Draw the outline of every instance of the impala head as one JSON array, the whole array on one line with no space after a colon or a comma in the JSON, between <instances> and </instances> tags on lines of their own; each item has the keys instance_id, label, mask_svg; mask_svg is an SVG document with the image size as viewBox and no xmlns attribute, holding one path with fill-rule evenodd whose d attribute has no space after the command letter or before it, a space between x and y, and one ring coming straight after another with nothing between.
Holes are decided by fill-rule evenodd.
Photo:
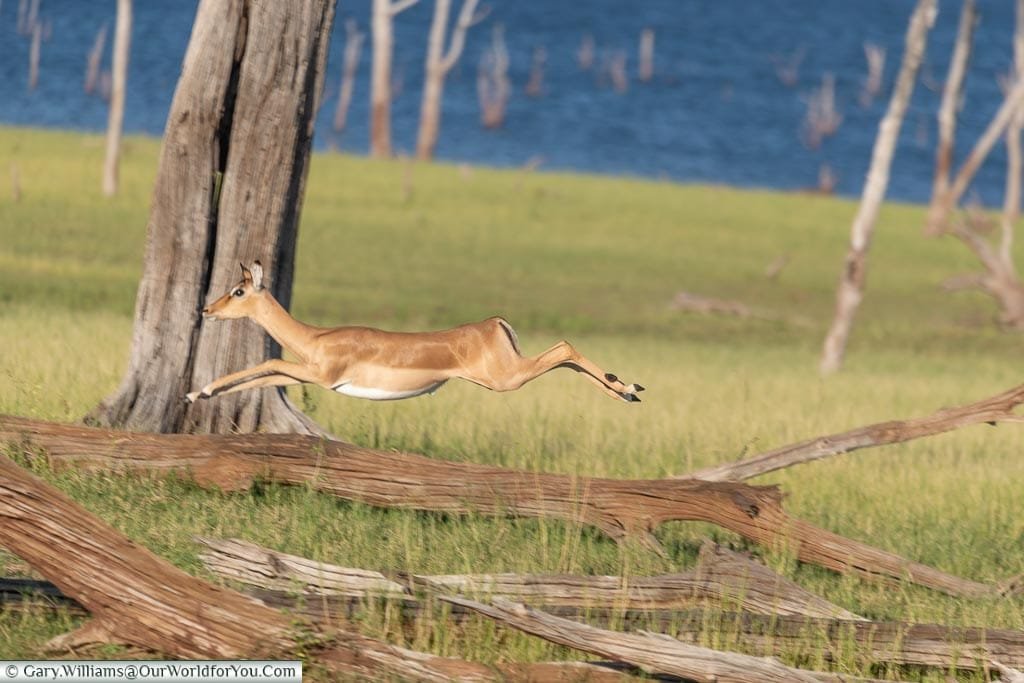
<instances>
[{"instance_id":1,"label":"impala head","mask_svg":"<svg viewBox=\"0 0 1024 683\"><path fill-rule=\"evenodd\" d=\"M254 313L256 303L265 291L263 285L263 269L259 261L255 261L250 269L239 263L244 278L232 287L226 294L209 304L201 311L205 319L212 320L234 319L249 317Z\"/></svg>"}]
</instances>

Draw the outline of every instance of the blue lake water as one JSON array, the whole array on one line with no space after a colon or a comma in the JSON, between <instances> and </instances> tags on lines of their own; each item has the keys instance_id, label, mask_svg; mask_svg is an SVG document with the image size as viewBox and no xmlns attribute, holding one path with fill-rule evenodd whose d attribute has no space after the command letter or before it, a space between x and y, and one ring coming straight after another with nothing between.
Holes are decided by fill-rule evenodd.
<instances>
[{"instance_id":1,"label":"blue lake water","mask_svg":"<svg viewBox=\"0 0 1024 683\"><path fill-rule=\"evenodd\" d=\"M438 159L512 167L540 157L544 168L785 189L814 187L823 163L838 175L837 192L859 195L876 133L898 67L913 0L598 0L580 4L540 0L491 0L489 17L470 32L464 56L447 82ZM114 21L114 1L42 0L41 17L52 24L51 40L43 43L38 88L27 89L29 41L16 33L17 0L0 0L0 123L100 131L106 126L106 102L83 92L86 56L101 24ZM162 132L196 9L196 0L136 0L125 124L127 131L157 135ZM936 132L935 113L956 29L960 3L940 0L940 11L894 162L889 197L926 202L930 192ZM1001 102L997 76L1009 70L1014 3L981 0L981 16L956 149L961 159ZM347 130L339 137L329 129L340 78L345 19L352 17L367 34L370 0L340 1L333 36L324 102L318 121L316 145L361 154L368 148L369 46L364 48ZM402 83L392 111L396 150L414 150L426 36L432 10L431 0L424 0L396 19L395 77ZM476 67L496 21L504 25L511 58L513 93L503 128L482 129L476 91ZM812 151L800 141L807 99L827 71L835 74L837 105L844 119L836 134ZM630 82L626 93L617 92L604 78L579 68L575 54L585 33L595 36L598 65L612 51L627 50ZM857 101L866 73L864 40L887 47L883 94L865 109ZM999 147L980 173L971 194L989 204L1001 201L1006 154ZM637 38L645 26L656 31L655 77L645 84L635 79ZM544 97L530 99L523 91L534 46L547 50ZM772 56L788 56L804 52L795 87L786 87L778 78Z\"/></svg>"}]
</instances>

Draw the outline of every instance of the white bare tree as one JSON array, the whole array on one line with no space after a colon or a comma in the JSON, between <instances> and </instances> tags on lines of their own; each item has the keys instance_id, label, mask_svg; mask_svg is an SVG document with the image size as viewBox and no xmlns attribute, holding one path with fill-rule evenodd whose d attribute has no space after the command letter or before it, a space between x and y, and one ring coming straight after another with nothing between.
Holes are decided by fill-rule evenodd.
<instances>
[{"instance_id":1,"label":"white bare tree","mask_svg":"<svg viewBox=\"0 0 1024 683\"><path fill-rule=\"evenodd\" d=\"M392 64L394 47L393 24L396 15L416 4L419 0L374 0L372 11L372 49L370 147L371 157L384 158L390 157L392 153L391 132L391 105L394 94L392 82Z\"/></svg>"},{"instance_id":2,"label":"white bare tree","mask_svg":"<svg viewBox=\"0 0 1024 683\"><path fill-rule=\"evenodd\" d=\"M106 152L103 176L103 191L106 196L112 196L117 193L119 182L119 171L129 53L132 19L132 0L117 0L117 15L115 27L115 37L113 49L113 75L106 143Z\"/></svg>"}]
</instances>

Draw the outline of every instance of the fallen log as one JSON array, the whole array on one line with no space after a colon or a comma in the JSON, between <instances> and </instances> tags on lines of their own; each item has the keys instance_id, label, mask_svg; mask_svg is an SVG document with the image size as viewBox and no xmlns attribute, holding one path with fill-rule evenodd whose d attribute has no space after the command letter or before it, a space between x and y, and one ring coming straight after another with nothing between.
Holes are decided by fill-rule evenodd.
<instances>
[{"instance_id":1,"label":"fallen log","mask_svg":"<svg viewBox=\"0 0 1024 683\"><path fill-rule=\"evenodd\" d=\"M82 628L50 641L48 648L67 653L88 645L111 643L125 644L174 657L195 659L286 658L306 651L311 660L333 672L370 678L424 681L468 681L559 680L623 681L623 672L600 664L578 663L506 664L495 667L407 650L351 632L322 630L242 594L192 577L120 534L49 484L26 472L5 456L0 457L0 545L17 555L54 585L59 594L81 606L93 616Z\"/></svg>"},{"instance_id":2,"label":"fallen log","mask_svg":"<svg viewBox=\"0 0 1024 683\"><path fill-rule=\"evenodd\" d=\"M633 665L650 674L668 674L691 680L731 683L846 682L866 680L830 673L810 671L787 666L774 659L713 650L680 642L668 636L650 633L626 633L601 629L534 610L521 604L497 599L490 605L458 597L441 597L443 601L469 609L511 627L561 645Z\"/></svg>"},{"instance_id":3,"label":"fallen log","mask_svg":"<svg viewBox=\"0 0 1024 683\"><path fill-rule=\"evenodd\" d=\"M699 470L679 477L713 481L742 481L781 469L861 449L899 443L946 432L970 425L983 424L995 425L1000 422L1022 422L1022 416L1014 412L1024 401L1024 385L1020 385L1003 393L968 404L939 410L925 417L882 422L830 435L817 437L754 455L744 459Z\"/></svg>"},{"instance_id":4,"label":"fallen log","mask_svg":"<svg viewBox=\"0 0 1024 683\"><path fill-rule=\"evenodd\" d=\"M680 574L666 577L633 577L626 586L618 577L553 577L512 575L464 576L389 576L379 573L324 564L243 542L201 539L207 550L200 556L207 568L217 575L248 585L246 592L273 606L329 623L356 618L373 598L383 598L399 609L406 624L421 618L432 618L430 601L421 599L419 589L431 596L458 593L465 597L513 599L541 605L546 613L595 625L616 625L625 630L645 629L671 633L681 641L698 645L711 629L735 636L737 648L776 655L803 651L832 660L831 653L855 647L860 656L872 662L942 668L983 669L990 658L1014 666L1024 665L1024 631L871 621L828 613L830 609L844 611L816 597L817 603L801 603L800 592L778 602L722 600L717 587L700 599L725 608L694 609L685 592L668 588ZM692 576L718 576L726 584L732 576L731 592L741 594L744 580L759 568L776 580L784 580L757 563L709 542L702 549L702 561ZM472 612L456 603L449 617L458 622ZM772 586L762 579L749 584L753 592ZM762 610L760 614L733 609Z\"/></svg>"},{"instance_id":5,"label":"fallen log","mask_svg":"<svg viewBox=\"0 0 1024 683\"><path fill-rule=\"evenodd\" d=\"M766 547L791 546L799 560L836 571L889 580L905 580L953 595L975 597L1002 595L1002 588L957 577L811 525L784 512L778 487L687 479L621 480L538 473L482 465L435 460L419 455L381 451L300 435L255 434L226 436L129 433L0 416L0 439L28 452L43 449L52 467L74 466L84 468L188 475L196 484L226 491L246 490L258 479L309 486L323 492L375 506L461 514L470 513L556 518L591 525L618 541L634 538L661 553L661 547L651 532L662 523L673 521L700 521L712 523Z\"/></svg>"},{"instance_id":6,"label":"fallen log","mask_svg":"<svg viewBox=\"0 0 1024 683\"><path fill-rule=\"evenodd\" d=\"M688 572L649 577L495 574L459 575L415 575L403 573L388 574L327 564L271 550L245 541L198 538L205 549L199 556L208 570L221 577L264 589L361 598L398 598L415 600L417 592L453 594L524 601L535 605L626 610L669 610L710 604L728 609L764 614L801 615L850 620L860 617L807 591L745 555L708 541L702 546L696 569Z\"/></svg>"}]
</instances>

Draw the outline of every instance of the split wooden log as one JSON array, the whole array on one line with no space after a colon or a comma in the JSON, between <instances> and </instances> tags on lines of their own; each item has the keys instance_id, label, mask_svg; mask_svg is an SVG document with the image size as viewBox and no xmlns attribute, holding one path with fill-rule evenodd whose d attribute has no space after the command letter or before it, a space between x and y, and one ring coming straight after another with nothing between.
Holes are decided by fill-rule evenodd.
<instances>
[{"instance_id":1,"label":"split wooden log","mask_svg":"<svg viewBox=\"0 0 1024 683\"><path fill-rule=\"evenodd\" d=\"M621 480L538 473L475 464L440 461L413 454L380 451L303 435L259 434L225 436L129 433L0 416L0 440L15 444L24 450L45 449L51 465L189 475L197 484L229 491L247 490L256 479L309 486L326 493L375 506L461 514L470 513L555 518L593 526L619 542L634 538L661 553L661 548L651 531L668 521L701 521L718 525L766 547L791 547L799 560L840 572L851 572L871 578L905 580L953 595L978 597L1002 594L999 587L964 579L819 528L783 512L779 488L689 479Z\"/></svg>"},{"instance_id":2,"label":"split wooden log","mask_svg":"<svg viewBox=\"0 0 1024 683\"><path fill-rule=\"evenodd\" d=\"M1023 417L1015 412L1024 401L1024 383L999 394L966 405L941 409L930 415L918 418L882 422L831 435L817 437L757 454L742 460L706 468L683 476L708 481L742 481L777 470L860 449L898 443L951 431L962 427L979 424L996 424L1000 422L1021 422Z\"/></svg>"},{"instance_id":3,"label":"split wooden log","mask_svg":"<svg viewBox=\"0 0 1024 683\"><path fill-rule=\"evenodd\" d=\"M809 592L747 556L709 541L703 544L696 568L690 572L648 577L497 574L458 575L431 575L387 574L326 564L279 552L237 539L225 540L199 538L206 550L199 556L208 569L219 576L266 589L368 598L378 597L415 599L416 591L509 599L547 606L598 607L621 610L670 610L707 604L761 614L800 615L849 620L862 618Z\"/></svg>"},{"instance_id":4,"label":"split wooden log","mask_svg":"<svg viewBox=\"0 0 1024 683\"><path fill-rule=\"evenodd\" d=\"M604 630L528 608L524 605L496 599L491 606L463 598L443 597L444 601L470 609L511 627L561 645L633 665L650 674L668 674L687 679L720 683L850 681L863 680L836 674L807 671L787 666L776 660L720 651L683 643L663 634L642 633L634 634Z\"/></svg>"}]
</instances>

